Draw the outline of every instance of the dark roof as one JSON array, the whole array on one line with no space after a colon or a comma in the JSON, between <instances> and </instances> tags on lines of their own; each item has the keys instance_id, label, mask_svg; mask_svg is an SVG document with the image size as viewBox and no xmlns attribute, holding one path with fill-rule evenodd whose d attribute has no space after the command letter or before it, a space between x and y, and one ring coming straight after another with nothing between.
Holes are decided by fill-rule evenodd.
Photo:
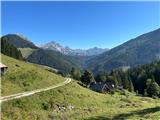
<instances>
[{"instance_id":1,"label":"dark roof","mask_svg":"<svg viewBox=\"0 0 160 120\"><path fill-rule=\"evenodd\" d=\"M114 84L111 82L105 82L105 83L102 89L104 91L108 90L113 91L114 91Z\"/></svg>"},{"instance_id":2,"label":"dark roof","mask_svg":"<svg viewBox=\"0 0 160 120\"><path fill-rule=\"evenodd\" d=\"M105 91L109 91L107 90L113 91L114 89L114 85L113 87L114 84L110 82L106 82L102 83L101 82L97 83L96 82L92 82L90 85L90 87L92 90L100 92Z\"/></svg>"},{"instance_id":3,"label":"dark roof","mask_svg":"<svg viewBox=\"0 0 160 120\"><path fill-rule=\"evenodd\" d=\"M100 92L102 90L103 86L103 84L94 82L93 81L90 85L90 87L92 90Z\"/></svg>"}]
</instances>

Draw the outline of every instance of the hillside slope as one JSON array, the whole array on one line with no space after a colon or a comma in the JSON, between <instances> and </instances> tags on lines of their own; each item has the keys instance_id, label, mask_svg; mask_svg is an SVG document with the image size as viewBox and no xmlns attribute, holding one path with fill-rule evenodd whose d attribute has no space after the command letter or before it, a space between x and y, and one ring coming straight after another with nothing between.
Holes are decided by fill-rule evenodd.
<instances>
[{"instance_id":1,"label":"hillside slope","mask_svg":"<svg viewBox=\"0 0 160 120\"><path fill-rule=\"evenodd\" d=\"M49 91L36 94L32 96L6 102L2 103L2 120L12 119L13 120L22 120L20 119L27 120L54 120L52 119L59 120L95 120L120 120L131 119L129 120L142 119L149 120L153 119L156 120L160 119L160 104L158 99L156 100L150 98L134 96L133 94L128 93L126 96L117 94L113 95L97 93L82 87L75 82L73 82L61 88L54 89Z\"/></svg>"},{"instance_id":2,"label":"hillside slope","mask_svg":"<svg viewBox=\"0 0 160 120\"><path fill-rule=\"evenodd\" d=\"M24 36L17 34L8 34L4 36L3 35L1 39L5 39L6 40L11 44L17 47L18 48L31 48L35 49L39 47L36 46L26 38Z\"/></svg>"},{"instance_id":3,"label":"hillside slope","mask_svg":"<svg viewBox=\"0 0 160 120\"><path fill-rule=\"evenodd\" d=\"M110 50L94 58L87 61L86 64L87 67L85 68L89 68L91 69L95 72L102 71L109 71L115 68L126 66L134 67L140 65L149 63L157 59L160 59L160 29L158 29L153 31L142 35L125 43Z\"/></svg>"},{"instance_id":4,"label":"hillside slope","mask_svg":"<svg viewBox=\"0 0 160 120\"><path fill-rule=\"evenodd\" d=\"M54 68L59 70L60 71L64 73L69 73L71 71L72 67L78 68L80 67L76 59L74 62L71 56L71 58L62 54L58 52L52 51L54 50L48 50L38 49L36 50L35 50L31 53L33 54L28 55L27 60L28 61L32 63L40 64L42 65L46 65Z\"/></svg>"},{"instance_id":5,"label":"hillside slope","mask_svg":"<svg viewBox=\"0 0 160 120\"><path fill-rule=\"evenodd\" d=\"M160 106L159 99L155 99L144 97L135 96L135 95L128 92L122 93L117 93L113 95L97 93L90 90L81 86L75 81L62 87L51 90L44 92L38 93L34 95L14 100L3 102L1 106L2 108L1 114L2 116L2 120L46 120L54 120L52 119L61 120L73 120L77 119L79 120L83 119L90 120L102 120L102 118L106 120L113 119L121 120L128 119L134 120L137 119L143 119L147 120L154 119L160 119ZM63 81L63 78L52 73L46 70L41 67L40 68L35 65L19 61L9 57L2 55L2 59L3 63L9 67L6 73L2 78L2 95L5 95L30 89L35 89L46 85L55 84L59 82ZM28 86L22 86L24 85L30 85Z\"/></svg>"},{"instance_id":6,"label":"hillside slope","mask_svg":"<svg viewBox=\"0 0 160 120\"><path fill-rule=\"evenodd\" d=\"M2 85L1 92L2 96L7 95L13 94L21 92L33 90L50 86L56 84L57 84L64 81L64 78L53 73L48 71L48 70L43 67L37 66L39 65L32 64L14 59L14 58L9 57L2 54L1 55L2 63L6 65L8 68L5 74L3 76L2 74L1 85Z\"/></svg>"}]
</instances>

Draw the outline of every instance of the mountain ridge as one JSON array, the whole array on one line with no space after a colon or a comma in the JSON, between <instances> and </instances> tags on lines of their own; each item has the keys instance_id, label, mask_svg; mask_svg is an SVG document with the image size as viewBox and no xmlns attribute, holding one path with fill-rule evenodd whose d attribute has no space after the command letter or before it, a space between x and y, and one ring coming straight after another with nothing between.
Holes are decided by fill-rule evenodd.
<instances>
[{"instance_id":1,"label":"mountain ridge","mask_svg":"<svg viewBox=\"0 0 160 120\"><path fill-rule=\"evenodd\" d=\"M109 50L108 48L102 49L104 48L92 47L94 48L84 49L73 49L69 47L68 46L64 47L58 43L54 41L51 41L47 43L42 45L41 46L42 49L51 50L57 51L61 53L66 55L79 56L90 56L102 54L104 52Z\"/></svg>"},{"instance_id":2,"label":"mountain ridge","mask_svg":"<svg viewBox=\"0 0 160 120\"><path fill-rule=\"evenodd\" d=\"M70 71L72 67L76 67L82 70L86 69L90 69L91 70L95 73L102 72L109 72L115 68L124 67L126 66L131 68L136 66L145 64L150 63L155 60L160 58L160 28L153 31L143 34L120 45L100 54L98 52L96 55L96 50L99 51L99 48L95 47L87 50L88 54L91 51L92 56L89 56L85 55L84 51L80 49L77 49L79 53L74 52L74 49L72 49L68 47L64 47L62 46L58 43L52 41L50 45L48 42L48 45L55 47L55 50L45 49L40 48L42 47L38 47L31 42L27 40L23 40L24 37L19 36L17 37L17 34L9 34L9 38L7 35L0 38L4 38L9 40L11 44L15 45L17 48L21 50L21 52L25 53L27 57L26 60L34 63L46 65L57 69L61 69L63 71L68 72ZM57 48L62 49L66 49L62 52L59 52ZM70 54L66 52L74 53ZM25 49L29 47L30 49Z\"/></svg>"},{"instance_id":3,"label":"mountain ridge","mask_svg":"<svg viewBox=\"0 0 160 120\"><path fill-rule=\"evenodd\" d=\"M27 48L25 47L30 48L37 49L38 47L32 42L22 35L15 33L17 34L7 34L1 37L2 39L6 39L8 42L18 48Z\"/></svg>"},{"instance_id":4,"label":"mountain ridge","mask_svg":"<svg viewBox=\"0 0 160 120\"><path fill-rule=\"evenodd\" d=\"M91 69L95 72L102 71L109 71L115 68L126 66L128 66L135 67L135 66L149 63L155 60L160 58L160 28L153 31L143 34L120 45L112 49L97 56L92 59L88 60L86 63L87 68Z\"/></svg>"}]
</instances>

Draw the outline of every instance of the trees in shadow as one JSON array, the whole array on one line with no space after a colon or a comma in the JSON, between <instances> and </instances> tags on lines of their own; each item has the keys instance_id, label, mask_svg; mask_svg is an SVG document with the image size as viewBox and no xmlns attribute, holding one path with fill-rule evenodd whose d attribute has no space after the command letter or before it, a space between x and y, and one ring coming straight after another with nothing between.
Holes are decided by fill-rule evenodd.
<instances>
[{"instance_id":1,"label":"trees in shadow","mask_svg":"<svg viewBox=\"0 0 160 120\"><path fill-rule=\"evenodd\" d=\"M143 117L144 115L154 113L160 111L160 106L156 106L158 107L143 109L144 110L132 111L128 113L124 113L116 115L112 118L104 117L105 116L100 116L92 117L84 120L125 120L134 115L138 115L139 117Z\"/></svg>"}]
</instances>

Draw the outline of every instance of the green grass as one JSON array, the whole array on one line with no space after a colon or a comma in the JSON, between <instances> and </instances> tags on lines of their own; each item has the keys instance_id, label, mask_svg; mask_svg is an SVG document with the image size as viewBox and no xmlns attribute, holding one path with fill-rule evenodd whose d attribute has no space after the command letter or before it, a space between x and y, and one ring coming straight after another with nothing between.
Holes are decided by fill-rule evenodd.
<instances>
[{"instance_id":1,"label":"green grass","mask_svg":"<svg viewBox=\"0 0 160 120\"><path fill-rule=\"evenodd\" d=\"M6 120L10 119L15 120L53 120L51 119L59 120L63 119L70 120L109 120L113 119L118 120L124 120L128 119L135 120L139 119L146 120L159 120L160 114L160 104L159 99L155 99L144 97L135 96L134 94L129 94L128 96L116 94L111 96L112 95L106 94L102 94L94 92L86 88L84 88L79 85L74 81L68 85L44 92L36 94L32 96L19 99L6 102L5 101L2 105L2 120ZM75 107L71 110L69 110L67 106L71 105ZM65 109L67 110L60 110L59 111L58 106L67 108Z\"/></svg>"},{"instance_id":2,"label":"green grass","mask_svg":"<svg viewBox=\"0 0 160 120\"><path fill-rule=\"evenodd\" d=\"M32 52L33 52L37 49L27 48L19 48L19 49L21 52L24 58L28 58L27 57L32 54Z\"/></svg>"},{"instance_id":3,"label":"green grass","mask_svg":"<svg viewBox=\"0 0 160 120\"><path fill-rule=\"evenodd\" d=\"M46 70L46 69L42 67L38 67L37 65L27 63L27 62L20 61L4 55L1 55L2 61L2 63L9 67L8 68L7 72L3 75L2 74L1 85L2 85L1 92L2 96L7 95L8 95L25 91L35 90L35 89L47 87L64 81L64 78Z\"/></svg>"},{"instance_id":4,"label":"green grass","mask_svg":"<svg viewBox=\"0 0 160 120\"><path fill-rule=\"evenodd\" d=\"M75 81L72 82L64 86L44 92L38 93L31 96L26 97L15 100L13 100L2 103L2 110L1 114L2 116L2 120L77 120L114 120L160 120L160 99L152 99L152 98L136 96L135 94L127 92L125 95L118 93L113 95L97 93L81 86ZM68 106L73 106L73 109L69 109ZM48 74L52 74L48 72L44 70ZM15 88L7 88L11 90ZM13 59L10 59L10 63ZM66 109L64 111L62 107Z\"/></svg>"}]
</instances>

